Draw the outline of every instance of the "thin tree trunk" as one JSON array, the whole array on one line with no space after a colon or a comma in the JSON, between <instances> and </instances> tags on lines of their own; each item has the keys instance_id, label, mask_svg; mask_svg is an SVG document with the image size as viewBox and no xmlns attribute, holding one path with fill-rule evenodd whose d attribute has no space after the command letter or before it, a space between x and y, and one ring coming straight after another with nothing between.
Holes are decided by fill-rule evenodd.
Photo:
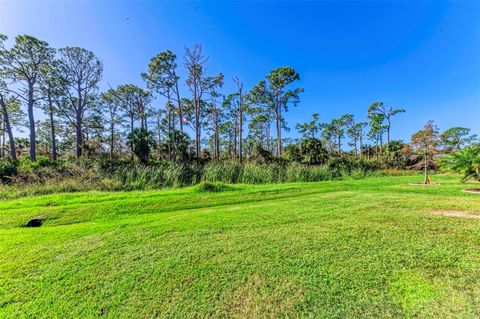
<instances>
[{"instance_id":1,"label":"thin tree trunk","mask_svg":"<svg viewBox=\"0 0 480 319\"><path fill-rule=\"evenodd\" d=\"M243 159L243 139L242 135L243 127L243 113L240 105L240 112L239 117L240 115L239 124L239 162L242 163Z\"/></svg>"},{"instance_id":2,"label":"thin tree trunk","mask_svg":"<svg viewBox=\"0 0 480 319\"><path fill-rule=\"evenodd\" d=\"M2 137L1 148L1 152L0 156L2 159L6 157L5 153L6 151L6 129L5 122L2 117Z\"/></svg>"},{"instance_id":3,"label":"thin tree trunk","mask_svg":"<svg viewBox=\"0 0 480 319\"><path fill-rule=\"evenodd\" d=\"M232 157L232 137L231 130L229 134L228 133L229 138L228 145L228 156L231 161Z\"/></svg>"},{"instance_id":4,"label":"thin tree trunk","mask_svg":"<svg viewBox=\"0 0 480 319\"><path fill-rule=\"evenodd\" d=\"M218 115L218 111L216 108L214 111L214 128L215 132L214 135L215 153L215 157L216 161L219 161L220 157L220 149L219 134Z\"/></svg>"},{"instance_id":5,"label":"thin tree trunk","mask_svg":"<svg viewBox=\"0 0 480 319\"><path fill-rule=\"evenodd\" d=\"M77 86L78 98L76 112L76 158L78 159L81 157L82 153L83 142L82 121L82 114L83 106L82 91L79 83Z\"/></svg>"},{"instance_id":6,"label":"thin tree trunk","mask_svg":"<svg viewBox=\"0 0 480 319\"><path fill-rule=\"evenodd\" d=\"M30 140L30 159L33 161L37 160L36 159L36 134L34 116L33 109L34 105L33 88L33 84L29 82L28 97L28 112L29 124L30 136L29 134Z\"/></svg>"},{"instance_id":7,"label":"thin tree trunk","mask_svg":"<svg viewBox=\"0 0 480 319\"><path fill-rule=\"evenodd\" d=\"M341 137L342 136L338 135L338 155L341 156Z\"/></svg>"},{"instance_id":8,"label":"thin tree trunk","mask_svg":"<svg viewBox=\"0 0 480 319\"><path fill-rule=\"evenodd\" d=\"M157 157L158 155L158 160L161 160L161 140L162 142L161 135L161 131L160 126L161 122L160 113L158 113L157 118L157 122L158 144L157 150L158 152Z\"/></svg>"},{"instance_id":9,"label":"thin tree trunk","mask_svg":"<svg viewBox=\"0 0 480 319\"><path fill-rule=\"evenodd\" d=\"M183 114L181 104L180 96L179 92L178 81L175 82L176 88L177 103L178 107L179 115L179 119L180 131L184 132L183 131Z\"/></svg>"},{"instance_id":10,"label":"thin tree trunk","mask_svg":"<svg viewBox=\"0 0 480 319\"><path fill-rule=\"evenodd\" d=\"M54 118L53 105L52 98L50 90L47 92L48 102L49 110L48 108L49 113L50 131L52 143L51 155L53 161L57 160L56 136Z\"/></svg>"},{"instance_id":11,"label":"thin tree trunk","mask_svg":"<svg viewBox=\"0 0 480 319\"><path fill-rule=\"evenodd\" d=\"M110 127L110 159L113 160L114 154L114 128L113 118Z\"/></svg>"},{"instance_id":12,"label":"thin tree trunk","mask_svg":"<svg viewBox=\"0 0 480 319\"><path fill-rule=\"evenodd\" d=\"M387 120L388 120L387 133L387 149L388 149L390 142L390 132L391 124L390 117L388 117Z\"/></svg>"},{"instance_id":13,"label":"thin tree trunk","mask_svg":"<svg viewBox=\"0 0 480 319\"><path fill-rule=\"evenodd\" d=\"M243 130L243 109L242 84L239 83L239 162L242 163L243 159L242 140L243 140L242 136Z\"/></svg>"},{"instance_id":14,"label":"thin tree trunk","mask_svg":"<svg viewBox=\"0 0 480 319\"><path fill-rule=\"evenodd\" d=\"M277 138L277 156L281 157L281 150L282 146L281 139L281 118L280 109L278 109L278 114L276 118L276 122Z\"/></svg>"},{"instance_id":15,"label":"thin tree trunk","mask_svg":"<svg viewBox=\"0 0 480 319\"><path fill-rule=\"evenodd\" d=\"M199 104L197 101L196 120L196 150L197 158L200 159L201 145L201 133L200 114L200 106L197 104Z\"/></svg>"},{"instance_id":16,"label":"thin tree trunk","mask_svg":"<svg viewBox=\"0 0 480 319\"><path fill-rule=\"evenodd\" d=\"M200 103L197 90L197 79L194 79L193 84L194 90L193 94L194 96L195 116L195 140L196 146L195 144L197 160L198 162L200 159L200 142L201 134L200 129L201 131L200 124Z\"/></svg>"},{"instance_id":17,"label":"thin tree trunk","mask_svg":"<svg viewBox=\"0 0 480 319\"><path fill-rule=\"evenodd\" d=\"M358 154L357 149L357 137L355 132L354 135L354 156L356 159Z\"/></svg>"},{"instance_id":18,"label":"thin tree trunk","mask_svg":"<svg viewBox=\"0 0 480 319\"><path fill-rule=\"evenodd\" d=\"M237 152L237 139L238 133L237 126L235 123L234 128L234 132L233 137L234 135L233 146L233 153L235 157L238 155Z\"/></svg>"},{"instance_id":19,"label":"thin tree trunk","mask_svg":"<svg viewBox=\"0 0 480 319\"><path fill-rule=\"evenodd\" d=\"M168 94L167 102L168 108L167 106L168 120L168 146L169 160L172 161L172 128L172 119L171 112L172 114L170 99L170 91L168 91L167 96Z\"/></svg>"},{"instance_id":20,"label":"thin tree trunk","mask_svg":"<svg viewBox=\"0 0 480 319\"><path fill-rule=\"evenodd\" d=\"M271 151L271 146L270 129L270 123L271 122L267 121L265 131L266 129L266 143L267 141L266 149L270 151Z\"/></svg>"},{"instance_id":21,"label":"thin tree trunk","mask_svg":"<svg viewBox=\"0 0 480 319\"><path fill-rule=\"evenodd\" d=\"M428 167L427 162L427 153L425 149L424 156L424 184L428 184L427 165Z\"/></svg>"},{"instance_id":22,"label":"thin tree trunk","mask_svg":"<svg viewBox=\"0 0 480 319\"><path fill-rule=\"evenodd\" d=\"M364 134L360 133L359 140L359 152L360 158L363 158L362 143L362 135Z\"/></svg>"},{"instance_id":23,"label":"thin tree trunk","mask_svg":"<svg viewBox=\"0 0 480 319\"><path fill-rule=\"evenodd\" d=\"M5 102L2 96L0 94L0 102L2 110L3 116L4 125L8 135L10 148L10 155L13 161L17 159L16 154L15 144L12 131L8 113L8 110Z\"/></svg>"},{"instance_id":24,"label":"thin tree trunk","mask_svg":"<svg viewBox=\"0 0 480 319\"><path fill-rule=\"evenodd\" d=\"M52 151L51 149L52 155L52 160L55 161L57 160L57 152L56 139L56 135L55 128L53 111L51 107L50 106L49 114L50 126L52 145Z\"/></svg>"},{"instance_id":25,"label":"thin tree trunk","mask_svg":"<svg viewBox=\"0 0 480 319\"><path fill-rule=\"evenodd\" d=\"M78 159L81 157L82 153L83 136L82 135L82 122L81 115L79 111L77 111L76 118L76 158Z\"/></svg>"}]
</instances>

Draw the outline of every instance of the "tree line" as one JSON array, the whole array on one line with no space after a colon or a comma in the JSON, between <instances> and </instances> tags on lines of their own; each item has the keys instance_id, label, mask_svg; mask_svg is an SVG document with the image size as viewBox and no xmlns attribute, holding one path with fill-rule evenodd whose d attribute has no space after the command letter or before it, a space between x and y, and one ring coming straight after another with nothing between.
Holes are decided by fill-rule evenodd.
<instances>
[{"instance_id":1,"label":"tree line","mask_svg":"<svg viewBox=\"0 0 480 319\"><path fill-rule=\"evenodd\" d=\"M302 137L298 142L282 136L289 128L284 118L289 109L298 105L303 89L296 84L301 77L293 68L286 66L273 70L251 88L246 88L239 77L230 80L236 89L228 93L222 92L226 79L222 73L212 75L207 72L208 58L199 44L186 48L181 61L173 52L167 50L152 57L141 77L146 85L142 87L126 83L100 93L99 86L103 73L103 64L93 52L78 47L52 48L46 42L27 35L17 36L10 48L6 45L7 37L0 34L0 121L1 157L15 160L26 153L33 162L40 153L55 161L59 158L106 157L112 160L137 158L144 163L152 159L180 162L189 161L226 160L242 162L260 153L263 157L287 158L293 160L301 158L311 164L316 164L326 156L348 156L354 158L394 160L400 151L405 156L409 148L420 149L414 138L409 145L391 139L391 129L394 118L406 110L389 106L381 102L372 103L367 110L367 121L357 121L353 114L346 114L329 122L320 122L320 115L316 112L310 121L295 125ZM438 135L442 143L452 151L475 139L467 128L453 128ZM14 132L24 131L25 126L28 130L28 139L14 136ZM187 76L182 79L179 75L179 64L185 68ZM35 118L34 108L45 113L41 120ZM344 150L345 140L350 147Z\"/></svg>"}]
</instances>

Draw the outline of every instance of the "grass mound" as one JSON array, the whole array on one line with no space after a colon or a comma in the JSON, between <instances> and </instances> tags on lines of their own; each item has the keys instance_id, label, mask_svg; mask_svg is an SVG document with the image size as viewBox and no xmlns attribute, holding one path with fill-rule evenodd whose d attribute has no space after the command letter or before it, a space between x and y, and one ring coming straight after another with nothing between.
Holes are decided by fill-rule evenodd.
<instances>
[{"instance_id":1,"label":"grass mound","mask_svg":"<svg viewBox=\"0 0 480 319\"><path fill-rule=\"evenodd\" d=\"M219 182L214 183L210 182L202 182L194 187L195 192L200 193L214 193L228 191L233 190L233 188L223 183L217 183Z\"/></svg>"}]
</instances>

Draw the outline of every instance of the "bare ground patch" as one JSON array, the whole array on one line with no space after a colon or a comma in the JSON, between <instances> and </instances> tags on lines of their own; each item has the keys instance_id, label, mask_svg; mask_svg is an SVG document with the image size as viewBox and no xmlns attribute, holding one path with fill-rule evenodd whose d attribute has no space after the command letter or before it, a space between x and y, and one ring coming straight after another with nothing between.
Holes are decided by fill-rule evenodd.
<instances>
[{"instance_id":1,"label":"bare ground patch","mask_svg":"<svg viewBox=\"0 0 480 319\"><path fill-rule=\"evenodd\" d=\"M466 189L462 191L465 191L463 192L475 194L480 194L480 189Z\"/></svg>"},{"instance_id":2,"label":"bare ground patch","mask_svg":"<svg viewBox=\"0 0 480 319\"><path fill-rule=\"evenodd\" d=\"M430 212L430 213L434 215L439 215L451 217L469 218L473 218L480 219L480 215L472 214L463 211L447 210L437 210Z\"/></svg>"}]
</instances>

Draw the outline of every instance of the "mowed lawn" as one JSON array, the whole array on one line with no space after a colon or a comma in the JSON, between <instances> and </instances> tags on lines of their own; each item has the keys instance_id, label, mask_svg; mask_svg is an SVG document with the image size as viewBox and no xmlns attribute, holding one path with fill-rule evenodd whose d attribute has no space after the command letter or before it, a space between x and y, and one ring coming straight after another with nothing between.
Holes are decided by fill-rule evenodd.
<instances>
[{"instance_id":1,"label":"mowed lawn","mask_svg":"<svg viewBox=\"0 0 480 319\"><path fill-rule=\"evenodd\" d=\"M196 188L138 192L58 194L0 201L0 318L79 318L234 317L249 318L268 317L365 318L407 317L440 318L474 318L480 316L480 219L434 215L432 211L451 210L480 215L480 195L461 192L463 188L480 188L480 184L459 184L459 177L435 176L434 180L442 185L429 187L412 186L408 183L421 181L421 175L354 180L253 186L233 185L230 190L214 193L201 192ZM29 219L38 216L47 218L41 228L22 227Z\"/></svg>"}]
</instances>

